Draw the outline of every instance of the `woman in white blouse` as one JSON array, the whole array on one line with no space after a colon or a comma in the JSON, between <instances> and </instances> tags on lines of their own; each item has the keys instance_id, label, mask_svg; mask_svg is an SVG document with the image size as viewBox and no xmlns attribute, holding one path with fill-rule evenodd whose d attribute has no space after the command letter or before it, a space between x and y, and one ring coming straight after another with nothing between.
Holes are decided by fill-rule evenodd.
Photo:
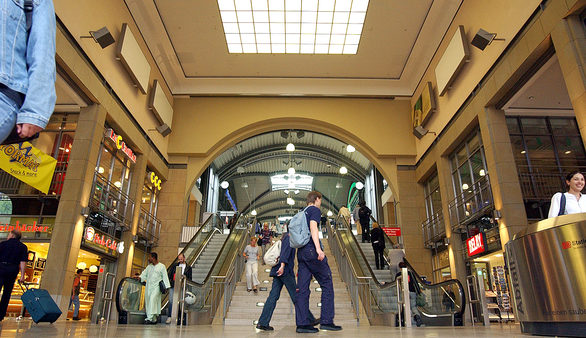
<instances>
[{"instance_id":1,"label":"woman in white blouse","mask_svg":"<svg viewBox=\"0 0 586 338\"><path fill-rule=\"evenodd\" d=\"M568 192L564 193L566 202L565 206L565 210L560 210L560 202L562 197L562 193L557 193L553 195L548 215L549 218L561 215L580 213L586 212L586 198L581 192L585 184L585 180L583 174L578 171L574 171L566 176L566 183L568 186Z\"/></svg>"}]
</instances>

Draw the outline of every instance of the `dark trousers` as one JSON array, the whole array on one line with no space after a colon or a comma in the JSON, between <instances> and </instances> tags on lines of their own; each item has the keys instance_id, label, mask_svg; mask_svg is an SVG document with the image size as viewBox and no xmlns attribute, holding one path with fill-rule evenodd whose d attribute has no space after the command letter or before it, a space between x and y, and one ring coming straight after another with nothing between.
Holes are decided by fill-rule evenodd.
<instances>
[{"instance_id":1,"label":"dark trousers","mask_svg":"<svg viewBox=\"0 0 586 338\"><path fill-rule=\"evenodd\" d=\"M0 287L2 290L2 296L0 302L0 320L2 320L6 315L7 308L9 304L9 302L13 288L18 272L14 273L14 269L8 268L0 265Z\"/></svg>"},{"instance_id":2,"label":"dark trousers","mask_svg":"<svg viewBox=\"0 0 586 338\"><path fill-rule=\"evenodd\" d=\"M379 269L383 269L384 267L385 262L384 261L384 248L380 247L377 247L373 246L373 248L375 259L376 268Z\"/></svg>"},{"instance_id":3,"label":"dark trousers","mask_svg":"<svg viewBox=\"0 0 586 338\"><path fill-rule=\"evenodd\" d=\"M285 274L282 276L278 276L273 278L273 282L271 290L269 295L264 305L262 313L258 321L258 325L263 326L268 326L272 317L277 301L279 300L283 285L285 286L293 303L296 304L296 285L294 276L291 274ZM315 318L311 312L309 312L309 319L312 323L315 319Z\"/></svg>"},{"instance_id":4,"label":"dark trousers","mask_svg":"<svg viewBox=\"0 0 586 338\"><path fill-rule=\"evenodd\" d=\"M360 223L360 224L362 228L362 240L363 244L365 241L370 241L370 226L369 221L365 220L361 220Z\"/></svg>"},{"instance_id":5,"label":"dark trousers","mask_svg":"<svg viewBox=\"0 0 586 338\"><path fill-rule=\"evenodd\" d=\"M311 240L307 245L298 249L297 253L298 265L298 286L297 297L295 305L296 317L296 326L310 325L309 308L310 284L312 276L317 280L322 290L321 301L321 310L320 323L326 325L333 324L334 312L334 294L331 270L328 264L327 257L320 261L317 259L317 255L314 243Z\"/></svg>"}]
</instances>

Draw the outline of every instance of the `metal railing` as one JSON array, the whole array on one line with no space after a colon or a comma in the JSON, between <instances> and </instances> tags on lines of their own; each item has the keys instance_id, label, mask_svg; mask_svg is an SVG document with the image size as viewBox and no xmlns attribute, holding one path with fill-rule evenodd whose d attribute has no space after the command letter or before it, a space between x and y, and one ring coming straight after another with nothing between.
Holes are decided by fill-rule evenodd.
<instances>
[{"instance_id":1,"label":"metal railing","mask_svg":"<svg viewBox=\"0 0 586 338\"><path fill-rule=\"evenodd\" d=\"M421 226L423 230L425 247L432 248L434 243L445 237L446 232L445 225L443 217L443 213L440 211L430 216Z\"/></svg>"},{"instance_id":2,"label":"metal railing","mask_svg":"<svg viewBox=\"0 0 586 338\"><path fill-rule=\"evenodd\" d=\"M574 170L579 169L584 172L583 168L568 167L548 166L542 166L538 167L532 166L517 166L518 175L522 193L525 200L550 200L553 195L557 192L566 191L567 187L565 183L565 178L566 174Z\"/></svg>"},{"instance_id":3,"label":"metal railing","mask_svg":"<svg viewBox=\"0 0 586 338\"><path fill-rule=\"evenodd\" d=\"M472 219L481 214L488 209L492 208L494 204L490 182L488 175L485 175L466 190L460 194L453 200L449 203L450 221L454 229L460 227L467 221Z\"/></svg>"},{"instance_id":4,"label":"metal railing","mask_svg":"<svg viewBox=\"0 0 586 338\"><path fill-rule=\"evenodd\" d=\"M98 211L119 222L129 228L131 224L134 207L135 203L130 197L100 174L96 172L94 176L89 205L93 210Z\"/></svg>"},{"instance_id":5,"label":"metal railing","mask_svg":"<svg viewBox=\"0 0 586 338\"><path fill-rule=\"evenodd\" d=\"M138 225L138 230L137 235L142 238L147 242L147 246L157 246L159 238L161 229L161 221L145 209L141 207L139 216Z\"/></svg>"}]
</instances>

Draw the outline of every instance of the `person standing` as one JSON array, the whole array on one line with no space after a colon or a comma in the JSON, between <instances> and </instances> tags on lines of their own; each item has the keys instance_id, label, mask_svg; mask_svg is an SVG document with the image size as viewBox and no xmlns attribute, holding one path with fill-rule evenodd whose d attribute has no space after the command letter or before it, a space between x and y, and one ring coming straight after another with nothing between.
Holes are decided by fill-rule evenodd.
<instances>
[{"instance_id":1,"label":"person standing","mask_svg":"<svg viewBox=\"0 0 586 338\"><path fill-rule=\"evenodd\" d=\"M260 253L259 248L257 245L257 237L251 237L250 244L246 246L243 255L246 260L246 265L247 291L249 292L253 290L256 294L258 292L257 287L259 285L258 274L258 261L260 258Z\"/></svg>"},{"instance_id":2,"label":"person standing","mask_svg":"<svg viewBox=\"0 0 586 338\"><path fill-rule=\"evenodd\" d=\"M257 329L267 331L271 331L274 329L269 325L277 302L279 299L283 285L285 286L294 305L296 302L296 286L294 270L295 251L297 250L290 247L289 236L288 232L284 232L281 239L281 249L278 263L272 267L269 276L273 277L273 282L271 290L266 300L260 317L256 326ZM312 313L309 311L309 320L313 325L317 325L318 323Z\"/></svg>"},{"instance_id":3,"label":"person standing","mask_svg":"<svg viewBox=\"0 0 586 338\"><path fill-rule=\"evenodd\" d=\"M28 257L28 247L20 241L21 237L21 231L14 229L8 235L7 240L0 243L0 287L2 290L2 297L0 301L0 321L4 320L14 284L20 270L20 277L19 282L21 283L25 281L25 268Z\"/></svg>"},{"instance_id":4,"label":"person standing","mask_svg":"<svg viewBox=\"0 0 586 338\"><path fill-rule=\"evenodd\" d=\"M342 205L339 210L338 216L343 217L347 224L348 225L350 225L350 222L351 214L349 210L346 206Z\"/></svg>"},{"instance_id":5,"label":"person standing","mask_svg":"<svg viewBox=\"0 0 586 338\"><path fill-rule=\"evenodd\" d=\"M582 198L582 193L581 192L585 185L584 175L579 171L574 171L566 175L565 182L568 187L568 191L564 193L558 193L554 194L551 200L550 208L548 214L548 218L555 217L562 215L586 212L586 198ZM561 211L562 199L565 200L565 207Z\"/></svg>"},{"instance_id":6,"label":"person standing","mask_svg":"<svg viewBox=\"0 0 586 338\"><path fill-rule=\"evenodd\" d=\"M145 296L145 309L147 316L145 320L145 324L157 324L160 313L161 305L161 299L162 293L159 285L162 280L164 284L165 289L169 289L171 286L168 278L166 269L164 264L160 263L158 260L158 256L156 252L151 252L148 258L149 264L145 269L140 276L140 280L146 283Z\"/></svg>"},{"instance_id":7,"label":"person standing","mask_svg":"<svg viewBox=\"0 0 586 338\"><path fill-rule=\"evenodd\" d=\"M272 236L272 234L270 229L268 223L263 223L263 228L260 235L262 248L262 254L266 253L267 249L270 247ZM262 265L265 265L264 261L263 261Z\"/></svg>"},{"instance_id":8,"label":"person standing","mask_svg":"<svg viewBox=\"0 0 586 338\"><path fill-rule=\"evenodd\" d=\"M371 210L367 207L365 202L361 201L359 204L360 206L359 212L359 216L360 224L362 228L362 243L366 242L370 242L370 222Z\"/></svg>"},{"instance_id":9,"label":"person standing","mask_svg":"<svg viewBox=\"0 0 586 338\"><path fill-rule=\"evenodd\" d=\"M80 320L79 313L80 306L80 302L79 298L81 286L81 274L83 273L83 269L77 269L74 278L73 283L72 296L71 294L70 302L68 308L69 309L73 303L74 307L73 320L78 321L76 320Z\"/></svg>"},{"instance_id":10,"label":"person standing","mask_svg":"<svg viewBox=\"0 0 586 338\"><path fill-rule=\"evenodd\" d=\"M310 284L312 276L317 280L322 290L321 303L320 329L324 330L339 331L342 327L334 324L334 292L331 272L327 258L324 253L319 238L319 231L318 227L321 217L321 213L320 208L323 195L315 190L307 194L307 207L305 213L311 236L309 242L304 246L297 250L298 270L298 291L295 304L296 320L296 332L301 333L314 333L320 331L311 325L309 313Z\"/></svg>"},{"instance_id":11,"label":"person standing","mask_svg":"<svg viewBox=\"0 0 586 338\"><path fill-rule=\"evenodd\" d=\"M401 271L399 265L404 262L405 256L405 254L401 247L399 243L397 243L393 245L393 249L389 250L388 256L390 273L391 273L391 276L395 276Z\"/></svg>"},{"instance_id":12,"label":"person standing","mask_svg":"<svg viewBox=\"0 0 586 338\"><path fill-rule=\"evenodd\" d=\"M362 229L359 220L359 214L360 206L358 203L353 210L351 215L353 221L356 226L357 235L362 233Z\"/></svg>"},{"instance_id":13,"label":"person standing","mask_svg":"<svg viewBox=\"0 0 586 338\"><path fill-rule=\"evenodd\" d=\"M186 277L190 282L192 279L192 267L187 264L186 263L185 257L183 253L180 253L177 258L177 262L170 267L168 277L170 284L171 288L169 289L168 304L168 317L166 321L166 325L171 323L171 318L173 299L175 280L180 280L180 278L176 278L175 273L178 266L182 268L182 275ZM178 318L180 318L181 314Z\"/></svg>"},{"instance_id":14,"label":"person standing","mask_svg":"<svg viewBox=\"0 0 586 338\"><path fill-rule=\"evenodd\" d=\"M378 222L373 222L373 228L371 232L371 244L373 248L375 258L376 270L380 270L384 268L384 250L386 246L385 241L385 235L383 231L379 226Z\"/></svg>"},{"instance_id":15,"label":"person standing","mask_svg":"<svg viewBox=\"0 0 586 338\"><path fill-rule=\"evenodd\" d=\"M15 143L32 136L45 128L53 112L56 99L55 84L56 77L55 54L56 19L52 0L3 1L2 16L1 20L3 29L1 34L2 56L0 60L0 142Z\"/></svg>"}]
</instances>

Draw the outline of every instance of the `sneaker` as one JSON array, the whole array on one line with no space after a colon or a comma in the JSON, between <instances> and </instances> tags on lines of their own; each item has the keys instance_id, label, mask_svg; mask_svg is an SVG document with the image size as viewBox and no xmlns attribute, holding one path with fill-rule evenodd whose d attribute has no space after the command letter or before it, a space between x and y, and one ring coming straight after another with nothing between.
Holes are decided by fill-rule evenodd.
<instances>
[{"instance_id":1,"label":"sneaker","mask_svg":"<svg viewBox=\"0 0 586 338\"><path fill-rule=\"evenodd\" d=\"M265 331L273 331L274 329L274 328L268 325L264 326L264 325L257 324L256 327L257 329Z\"/></svg>"},{"instance_id":2,"label":"sneaker","mask_svg":"<svg viewBox=\"0 0 586 338\"><path fill-rule=\"evenodd\" d=\"M305 325L303 326L297 326L296 331L298 333L316 333L320 331L316 328L310 325Z\"/></svg>"},{"instance_id":3,"label":"sneaker","mask_svg":"<svg viewBox=\"0 0 586 338\"><path fill-rule=\"evenodd\" d=\"M166 324L170 324L171 322L171 317L167 317L166 322Z\"/></svg>"},{"instance_id":4,"label":"sneaker","mask_svg":"<svg viewBox=\"0 0 586 338\"><path fill-rule=\"evenodd\" d=\"M81 318L79 317L73 317L72 320L77 321L81 320Z\"/></svg>"},{"instance_id":5,"label":"sneaker","mask_svg":"<svg viewBox=\"0 0 586 338\"><path fill-rule=\"evenodd\" d=\"M333 323L331 324L321 324L320 327L321 330L334 331L338 331L342 330L342 327L334 324Z\"/></svg>"},{"instance_id":6,"label":"sneaker","mask_svg":"<svg viewBox=\"0 0 586 338\"><path fill-rule=\"evenodd\" d=\"M316 318L316 320L315 318L311 325L314 326L316 326L320 324L320 318Z\"/></svg>"}]
</instances>

